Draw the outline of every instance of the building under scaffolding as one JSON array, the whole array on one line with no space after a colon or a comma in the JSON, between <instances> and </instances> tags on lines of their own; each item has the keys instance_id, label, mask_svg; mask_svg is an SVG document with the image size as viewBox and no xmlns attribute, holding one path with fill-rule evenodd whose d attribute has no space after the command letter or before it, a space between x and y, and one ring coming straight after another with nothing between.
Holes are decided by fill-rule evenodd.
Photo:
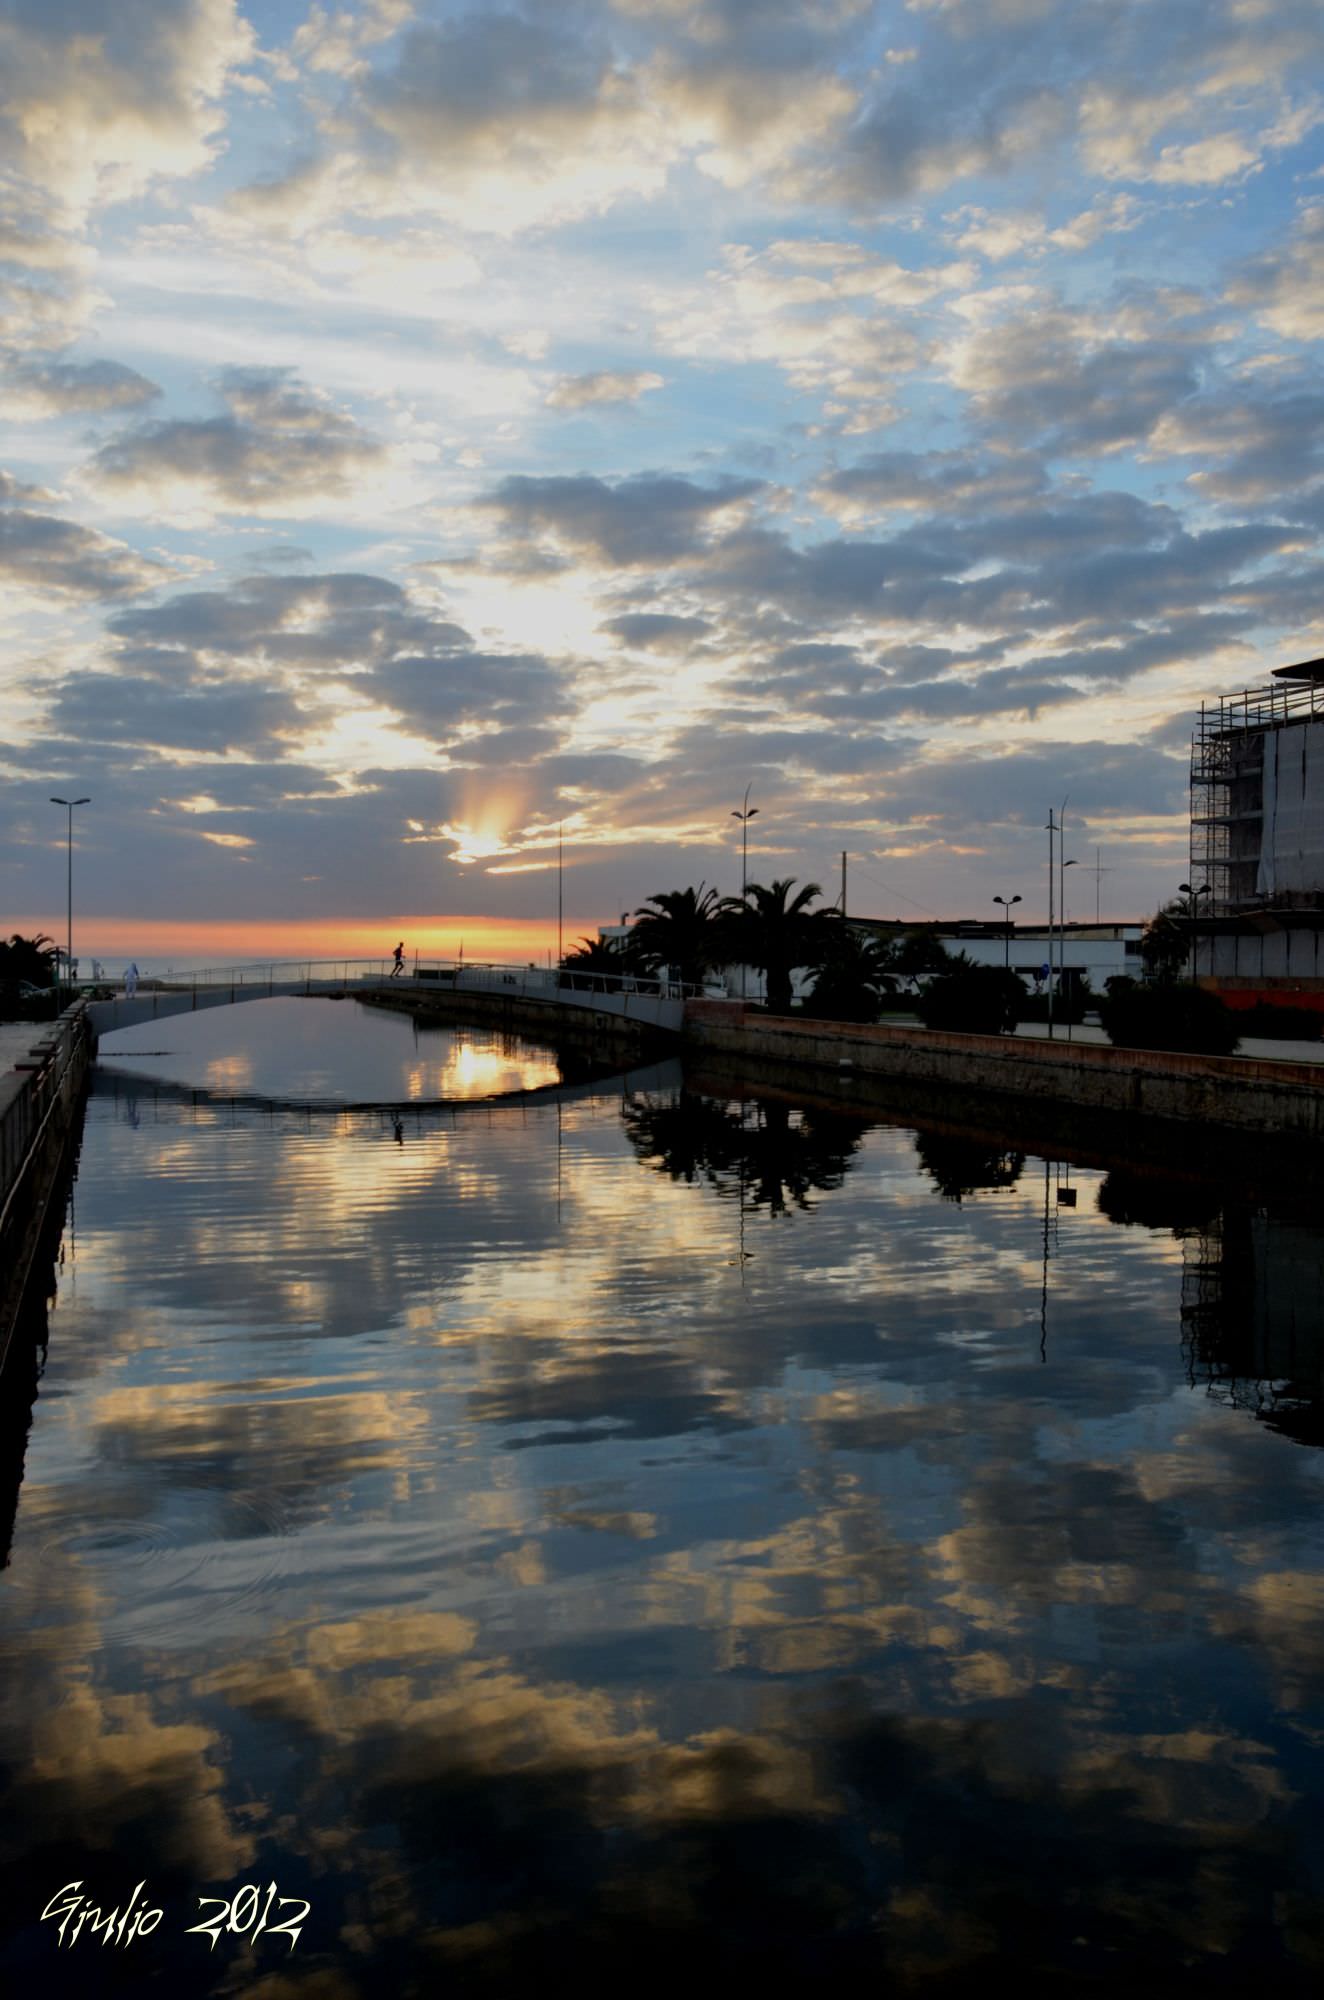
<instances>
[{"instance_id":1,"label":"building under scaffolding","mask_svg":"<svg viewBox=\"0 0 1324 2000\"><path fill-rule=\"evenodd\" d=\"M1257 999L1324 1005L1324 967L1320 949L1324 920L1324 658L1276 670L1269 686L1242 691L1202 706L1192 745L1190 879L1195 891L1196 962L1198 974L1215 982L1229 1000L1252 1004Z\"/></svg>"}]
</instances>

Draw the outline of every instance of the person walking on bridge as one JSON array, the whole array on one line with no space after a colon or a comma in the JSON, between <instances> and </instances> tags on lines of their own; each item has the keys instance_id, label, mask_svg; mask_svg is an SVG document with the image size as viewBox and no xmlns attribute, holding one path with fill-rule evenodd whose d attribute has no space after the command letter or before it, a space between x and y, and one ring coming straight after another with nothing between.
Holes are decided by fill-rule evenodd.
<instances>
[{"instance_id":1,"label":"person walking on bridge","mask_svg":"<svg viewBox=\"0 0 1324 2000\"><path fill-rule=\"evenodd\" d=\"M391 977L393 978L402 975L404 967L404 942L402 939L394 949L393 956L394 962Z\"/></svg>"}]
</instances>

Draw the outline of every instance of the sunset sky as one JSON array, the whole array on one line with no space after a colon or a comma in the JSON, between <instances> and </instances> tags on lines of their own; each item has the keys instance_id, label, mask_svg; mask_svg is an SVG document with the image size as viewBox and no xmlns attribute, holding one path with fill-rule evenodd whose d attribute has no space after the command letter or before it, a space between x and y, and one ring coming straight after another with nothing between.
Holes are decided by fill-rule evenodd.
<instances>
[{"instance_id":1,"label":"sunset sky","mask_svg":"<svg viewBox=\"0 0 1324 2000\"><path fill-rule=\"evenodd\" d=\"M739 889L739 802L751 786L750 875L836 883L845 848L856 914L990 916L997 893L1044 914L1047 809L1066 798L1074 914L1144 915L1186 875L1186 776L1193 707L1324 649L1324 9L1311 0L535 0L508 9L381 0L342 11L298 0L0 0L0 593L5 729L0 929L64 931L65 815L48 797L93 795L76 817L76 942L149 960L391 947L531 957L555 936L557 823L564 821L566 937L689 881Z\"/></svg>"}]
</instances>

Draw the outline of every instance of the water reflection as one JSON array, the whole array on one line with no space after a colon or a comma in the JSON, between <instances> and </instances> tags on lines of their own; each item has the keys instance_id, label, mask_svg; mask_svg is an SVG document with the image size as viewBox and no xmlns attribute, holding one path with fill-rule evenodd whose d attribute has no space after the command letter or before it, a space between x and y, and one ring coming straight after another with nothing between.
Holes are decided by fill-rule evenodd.
<instances>
[{"instance_id":1,"label":"water reflection","mask_svg":"<svg viewBox=\"0 0 1324 2000\"><path fill-rule=\"evenodd\" d=\"M227 1098L259 1098L290 1103L339 1101L396 1104L474 1099L552 1087L571 1072L553 1050L522 1037L483 1027L422 1026L414 1016L349 1000L286 997L254 1001L117 1030L101 1039L101 1065Z\"/></svg>"},{"instance_id":2,"label":"water reflection","mask_svg":"<svg viewBox=\"0 0 1324 2000\"><path fill-rule=\"evenodd\" d=\"M723 1102L682 1089L668 1097L630 1097L621 1111L626 1132L640 1159L673 1179L692 1184L700 1180L722 1195L736 1194L752 1208L781 1216L792 1206L807 1212L815 1206L812 1194L840 1187L868 1128L867 1120L820 1108L794 1108L780 1100Z\"/></svg>"},{"instance_id":3,"label":"water reflection","mask_svg":"<svg viewBox=\"0 0 1324 2000\"><path fill-rule=\"evenodd\" d=\"M999 1972L1031 1991L1233 1992L1254 1981L1313 1993L1319 1972L1317 1840L1324 1608L1319 1455L1298 1448L1320 1412L1321 1237L1307 1197L1254 1207L1219 1183L1025 1159L1009 1145L884 1125L780 1097L711 1097L654 1076L505 1108L310 1117L152 1096L91 1100L79 1190L77 1280L58 1274L4 1593L0 1756L15 1775L1 1840L10 1866L7 1971L78 1993L156 1980L163 1991L320 1996L668 1983L703 1970L802 1986L965 1994ZM111 1899L146 1878L168 1921L119 1960L99 1947L58 1956L34 1913L74 1877ZM249 1879L311 1902L297 1950L185 1937L195 1898ZM1299 1409L1287 1424L1212 1386L1256 1380ZM737 1210L748 1262L731 1261Z\"/></svg>"}]
</instances>

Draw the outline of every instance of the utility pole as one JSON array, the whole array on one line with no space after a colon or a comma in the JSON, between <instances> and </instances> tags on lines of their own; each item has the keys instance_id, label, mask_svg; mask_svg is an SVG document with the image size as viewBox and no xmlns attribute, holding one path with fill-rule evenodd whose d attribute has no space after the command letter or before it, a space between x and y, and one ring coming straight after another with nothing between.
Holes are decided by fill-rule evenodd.
<instances>
[{"instance_id":1,"label":"utility pole","mask_svg":"<svg viewBox=\"0 0 1324 2000\"><path fill-rule=\"evenodd\" d=\"M1055 910L1054 897L1054 837L1057 831L1053 810L1050 806L1050 818L1046 829L1049 834L1048 877L1049 881L1048 972L1048 999L1047 1010L1049 1039L1054 1038L1053 999L1053 947Z\"/></svg>"},{"instance_id":2,"label":"utility pole","mask_svg":"<svg viewBox=\"0 0 1324 2000\"><path fill-rule=\"evenodd\" d=\"M558 893L558 969L563 957L563 820L558 825L558 876L557 881Z\"/></svg>"},{"instance_id":3,"label":"utility pole","mask_svg":"<svg viewBox=\"0 0 1324 2000\"><path fill-rule=\"evenodd\" d=\"M1100 864L1101 848L1096 847L1096 863L1093 870L1087 870L1095 875L1096 883L1096 925L1101 922L1101 877L1103 873L1116 872L1111 868L1104 869Z\"/></svg>"},{"instance_id":4,"label":"utility pole","mask_svg":"<svg viewBox=\"0 0 1324 2000\"><path fill-rule=\"evenodd\" d=\"M843 921L847 914L847 852L843 850L841 856L841 878L840 911Z\"/></svg>"}]
</instances>

